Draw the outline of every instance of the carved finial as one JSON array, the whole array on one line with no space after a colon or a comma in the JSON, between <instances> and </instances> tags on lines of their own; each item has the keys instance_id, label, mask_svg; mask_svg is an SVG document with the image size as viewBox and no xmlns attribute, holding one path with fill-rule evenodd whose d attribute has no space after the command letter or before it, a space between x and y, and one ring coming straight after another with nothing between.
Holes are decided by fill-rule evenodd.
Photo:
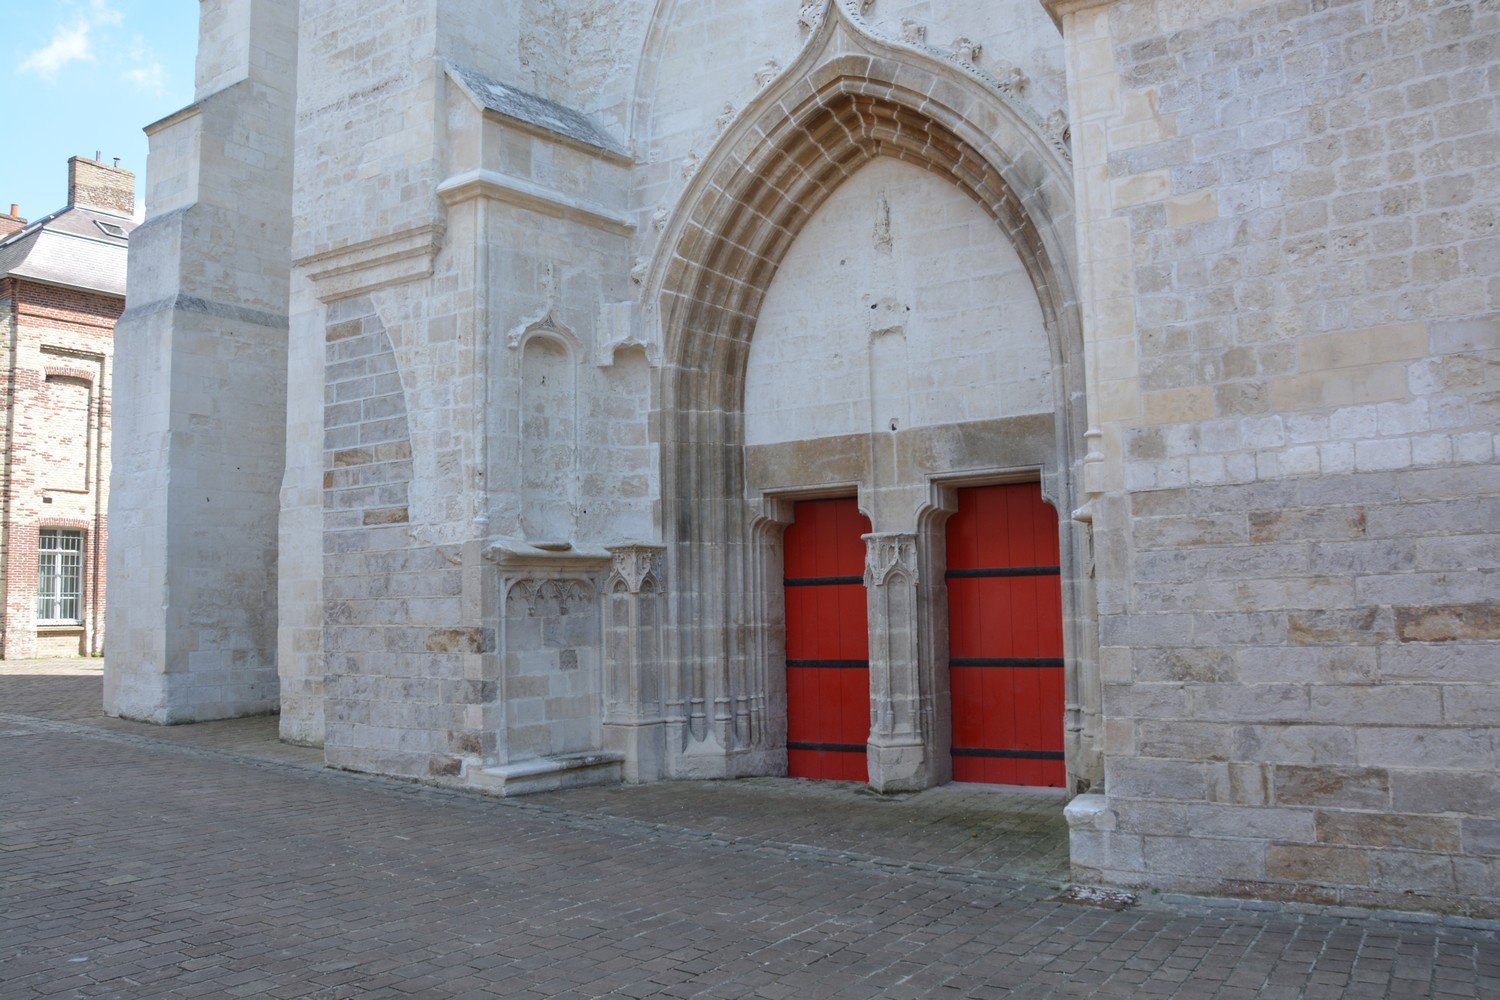
<instances>
[{"instance_id":1,"label":"carved finial","mask_svg":"<svg viewBox=\"0 0 1500 1000\"><path fill-rule=\"evenodd\" d=\"M700 158L696 152L689 152L682 162L680 169L681 175L684 180L689 180L695 175L700 165Z\"/></svg>"},{"instance_id":2,"label":"carved finial","mask_svg":"<svg viewBox=\"0 0 1500 1000\"><path fill-rule=\"evenodd\" d=\"M776 59L769 57L755 74L757 89L762 89L779 75L781 68Z\"/></svg>"},{"instance_id":3,"label":"carved finial","mask_svg":"<svg viewBox=\"0 0 1500 1000\"><path fill-rule=\"evenodd\" d=\"M666 206L660 206L653 214L651 221L651 227L653 230L660 231L664 229L667 223L669 216L669 212Z\"/></svg>"},{"instance_id":4,"label":"carved finial","mask_svg":"<svg viewBox=\"0 0 1500 1000\"><path fill-rule=\"evenodd\" d=\"M1029 77L1019 68L1007 62L999 62L992 74L998 82L1001 88L1019 96L1023 94L1029 85Z\"/></svg>"},{"instance_id":5,"label":"carved finial","mask_svg":"<svg viewBox=\"0 0 1500 1000\"><path fill-rule=\"evenodd\" d=\"M1056 109L1045 118L1044 129L1047 135L1057 143L1063 146L1069 146L1071 137L1069 121L1066 112L1062 109Z\"/></svg>"},{"instance_id":6,"label":"carved finial","mask_svg":"<svg viewBox=\"0 0 1500 1000\"><path fill-rule=\"evenodd\" d=\"M901 40L909 44L918 45L926 44L926 26L904 16L901 20Z\"/></svg>"},{"instance_id":7,"label":"carved finial","mask_svg":"<svg viewBox=\"0 0 1500 1000\"><path fill-rule=\"evenodd\" d=\"M977 65L982 48L982 43L977 42L965 36L960 36L952 43L952 53L954 58L971 65Z\"/></svg>"}]
</instances>

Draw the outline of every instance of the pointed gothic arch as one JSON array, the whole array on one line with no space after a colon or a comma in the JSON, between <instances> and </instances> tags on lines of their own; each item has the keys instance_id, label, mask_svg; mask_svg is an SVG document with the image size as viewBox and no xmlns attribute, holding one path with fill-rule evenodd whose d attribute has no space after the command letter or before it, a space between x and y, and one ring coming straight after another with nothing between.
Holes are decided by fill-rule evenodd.
<instances>
[{"instance_id":1,"label":"pointed gothic arch","mask_svg":"<svg viewBox=\"0 0 1500 1000\"><path fill-rule=\"evenodd\" d=\"M846 18L831 17L820 40L728 130L700 167L666 236L656 300L662 335L661 419L663 511L671 592L673 691L667 708L678 717L682 761L720 761L678 768L680 774L774 771L779 750L762 663L772 622L756 584L765 578L752 525L757 518L744 492L744 382L749 349L762 302L783 257L813 214L839 185L876 157L895 157L947 180L973 199L1010 239L1037 294L1054 364L1056 460L1048 472L1060 494L1071 499L1085 448L1086 418L1081 334L1075 278L1071 165L1030 115L974 75L922 52L871 37ZM1091 614L1087 582L1075 586L1073 620ZM1076 660L1092 663L1084 629L1073 627Z\"/></svg>"}]
</instances>

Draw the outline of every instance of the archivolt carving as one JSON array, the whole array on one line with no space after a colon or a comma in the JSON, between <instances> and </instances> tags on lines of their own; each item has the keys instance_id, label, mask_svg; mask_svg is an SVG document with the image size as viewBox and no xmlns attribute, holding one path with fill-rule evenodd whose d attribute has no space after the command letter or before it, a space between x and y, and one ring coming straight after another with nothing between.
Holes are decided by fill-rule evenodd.
<instances>
[{"instance_id":1,"label":"archivolt carving","mask_svg":"<svg viewBox=\"0 0 1500 1000\"><path fill-rule=\"evenodd\" d=\"M1021 97L1028 80L1008 63L1002 63L1002 75L992 74L978 65L981 45L965 37L956 38L948 50L927 45L926 26L909 18L902 18L900 38L891 38L864 19L872 0L836 0L849 21L870 37L909 46L958 66L979 79L1000 95L1045 135L1055 150L1071 163L1071 151L1064 135L1048 126L1042 115ZM809 16L808 8L819 5L810 4L803 8L801 23L811 28L815 36L823 18Z\"/></svg>"}]
</instances>

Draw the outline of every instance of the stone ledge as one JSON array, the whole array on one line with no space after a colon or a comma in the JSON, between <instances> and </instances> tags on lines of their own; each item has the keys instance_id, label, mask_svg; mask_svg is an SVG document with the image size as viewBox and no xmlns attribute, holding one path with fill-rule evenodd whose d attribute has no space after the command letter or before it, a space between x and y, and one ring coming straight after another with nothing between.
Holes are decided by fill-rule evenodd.
<instances>
[{"instance_id":1,"label":"stone ledge","mask_svg":"<svg viewBox=\"0 0 1500 1000\"><path fill-rule=\"evenodd\" d=\"M382 288L430 277L434 272L434 260L442 245L446 227L436 224L427 224L293 259L293 267L303 269L313 284L317 298L325 303Z\"/></svg>"},{"instance_id":2,"label":"stone ledge","mask_svg":"<svg viewBox=\"0 0 1500 1000\"><path fill-rule=\"evenodd\" d=\"M488 169L475 169L445 179L437 186L437 195L441 203L447 207L481 197L522 208L541 214L587 225L616 235L627 236L634 234L636 226L630 217L605 205L546 187L529 180L508 176Z\"/></svg>"},{"instance_id":3,"label":"stone ledge","mask_svg":"<svg viewBox=\"0 0 1500 1000\"><path fill-rule=\"evenodd\" d=\"M588 751L527 759L503 765L466 770L464 777L465 783L476 790L504 797L571 788L622 783L625 753L611 751Z\"/></svg>"}]
</instances>

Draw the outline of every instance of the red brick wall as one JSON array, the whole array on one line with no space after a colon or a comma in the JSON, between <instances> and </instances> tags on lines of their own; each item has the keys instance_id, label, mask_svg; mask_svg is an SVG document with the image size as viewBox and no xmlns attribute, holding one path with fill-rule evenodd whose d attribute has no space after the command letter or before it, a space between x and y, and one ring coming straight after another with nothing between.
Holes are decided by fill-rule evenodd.
<instances>
[{"instance_id":1,"label":"red brick wall","mask_svg":"<svg viewBox=\"0 0 1500 1000\"><path fill-rule=\"evenodd\" d=\"M69 204L90 206L129 216L134 212L134 176L132 172L81 157L69 159Z\"/></svg>"},{"instance_id":2,"label":"red brick wall","mask_svg":"<svg viewBox=\"0 0 1500 1000\"><path fill-rule=\"evenodd\" d=\"M0 302L7 303L1 322L7 335L0 381L5 393L5 447L0 469L0 655L8 659L53 654L64 648L93 653L102 652L109 428L114 323L124 308L121 298L3 278L0 282ZM35 615L38 562L37 539L42 526L84 531L83 621L79 629L38 628ZM49 375L76 391L48 393ZM66 412L83 399L86 385L87 412ZM62 467L73 470L65 479L57 475Z\"/></svg>"},{"instance_id":3,"label":"red brick wall","mask_svg":"<svg viewBox=\"0 0 1500 1000\"><path fill-rule=\"evenodd\" d=\"M27 220L19 215L9 214L0 214L0 239L25 227Z\"/></svg>"}]
</instances>

